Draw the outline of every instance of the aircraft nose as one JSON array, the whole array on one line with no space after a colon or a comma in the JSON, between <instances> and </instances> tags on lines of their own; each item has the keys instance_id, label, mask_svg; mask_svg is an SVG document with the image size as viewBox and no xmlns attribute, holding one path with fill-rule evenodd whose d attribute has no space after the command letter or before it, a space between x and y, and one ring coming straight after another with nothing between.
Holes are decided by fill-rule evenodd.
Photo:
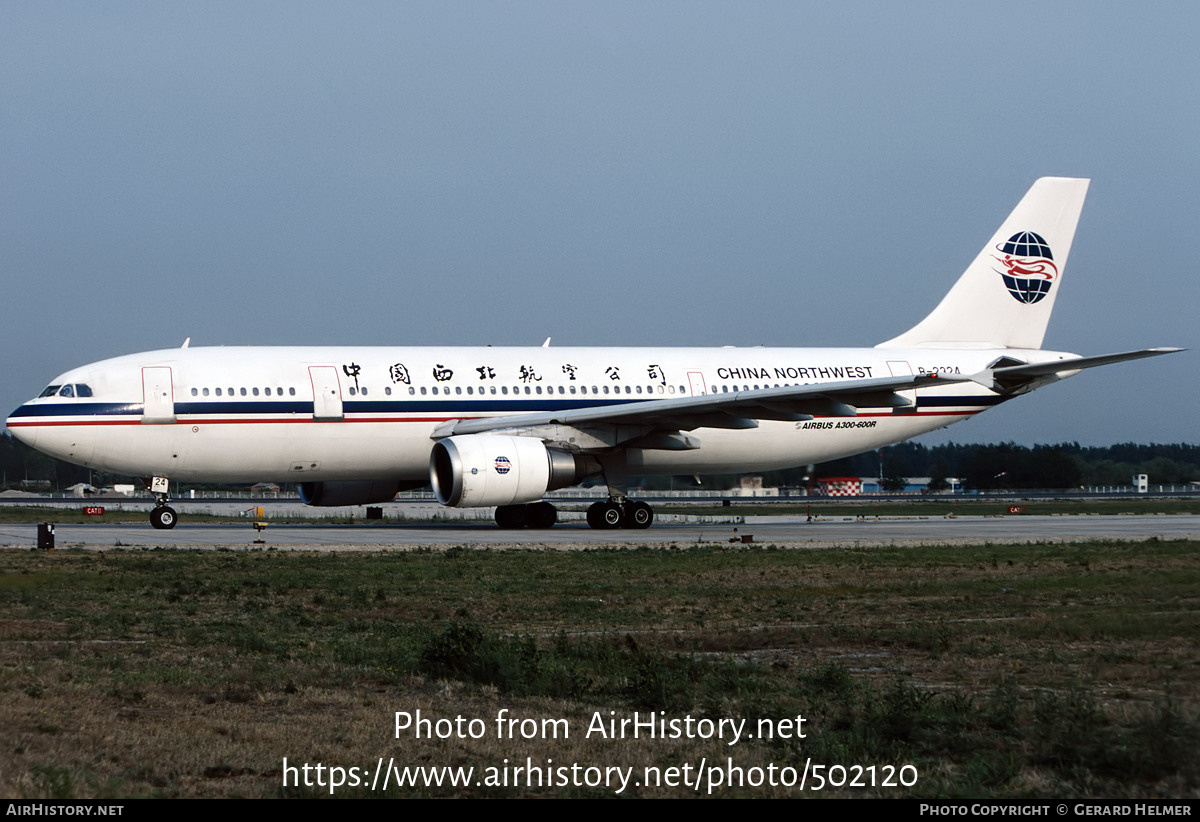
<instances>
[{"instance_id":1,"label":"aircraft nose","mask_svg":"<svg viewBox=\"0 0 1200 822\"><path fill-rule=\"evenodd\" d=\"M26 415L27 405L23 405L10 414L5 423L8 430L16 439L31 447L36 447L37 433L37 427L23 424L27 419Z\"/></svg>"}]
</instances>

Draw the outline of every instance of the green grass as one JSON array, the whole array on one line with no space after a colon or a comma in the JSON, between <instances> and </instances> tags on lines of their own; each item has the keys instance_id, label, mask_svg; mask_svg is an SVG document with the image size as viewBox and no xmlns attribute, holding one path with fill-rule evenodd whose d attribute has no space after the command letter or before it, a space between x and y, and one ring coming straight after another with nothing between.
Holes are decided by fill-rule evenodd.
<instances>
[{"instance_id":1,"label":"green grass","mask_svg":"<svg viewBox=\"0 0 1200 822\"><path fill-rule=\"evenodd\" d=\"M360 764L382 755L422 764L490 764L512 756L554 757L601 764L671 765L733 755L741 765L814 761L846 765L916 765L922 777L912 789L840 789L833 796L1195 796L1200 789L1200 586L1200 543L1152 540L1144 543L797 550L714 546L553 551L473 549L376 553L214 552L152 550L0 552L0 746L10 764L0 775L0 790L13 797L278 796L281 758ZM664 711L666 717L808 718L808 738L663 745L573 740L568 744L394 739L391 714L416 707L436 716L494 717L499 708L538 718L563 717L582 730L594 712ZM571 790L444 789L433 795L578 795ZM795 795L796 789L746 790L721 795ZM643 789L639 796L674 795L672 791Z\"/></svg>"}]
</instances>

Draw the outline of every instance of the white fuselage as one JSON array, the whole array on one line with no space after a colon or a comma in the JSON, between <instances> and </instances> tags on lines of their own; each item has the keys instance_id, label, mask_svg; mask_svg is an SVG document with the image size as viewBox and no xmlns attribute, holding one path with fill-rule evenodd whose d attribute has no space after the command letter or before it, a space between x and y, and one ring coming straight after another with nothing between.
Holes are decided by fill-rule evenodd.
<instances>
[{"instance_id":1,"label":"white fuselage","mask_svg":"<svg viewBox=\"0 0 1200 822\"><path fill-rule=\"evenodd\" d=\"M1036 363L1064 356L1041 350L991 349L550 348L255 347L170 349L114 358L71 370L52 383L82 387L27 401L6 422L12 433L33 446L69 461L114 472L189 481L249 482L387 479L426 480L434 430L446 421L600 406L782 386L931 373L966 375L981 372L1002 355ZM631 474L679 474L771 470L830 460L886 445L959 421L999 402L999 395L973 382L957 382L916 390L914 407L858 408L858 414L791 422L764 420L750 429L699 428L691 431L700 447L687 450L627 449L625 458Z\"/></svg>"}]
</instances>

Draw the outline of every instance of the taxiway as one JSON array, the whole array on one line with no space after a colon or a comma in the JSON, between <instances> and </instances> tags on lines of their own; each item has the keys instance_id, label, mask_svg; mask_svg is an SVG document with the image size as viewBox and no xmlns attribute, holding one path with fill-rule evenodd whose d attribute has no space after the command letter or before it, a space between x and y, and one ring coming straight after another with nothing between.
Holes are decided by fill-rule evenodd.
<instances>
[{"instance_id":1,"label":"taxiway","mask_svg":"<svg viewBox=\"0 0 1200 822\"><path fill-rule=\"evenodd\" d=\"M257 533L250 524L228 525L183 524L170 531L156 531L147 525L98 523L55 526L56 547L99 550L129 548L327 550L393 550L419 547L444 548L452 546L529 547L565 550L604 546L655 546L724 543L774 544L791 548L841 546L1066 542L1085 540L1200 539L1200 515L1035 516L1019 515L1002 517L967 516L948 518L824 518L810 523L804 516L754 516L739 522L672 522L668 515L646 531L595 531L582 524L568 523L546 530L503 530L487 523L380 523L353 525L277 525ZM33 524L0 525L0 546L30 548L36 545L37 526Z\"/></svg>"}]
</instances>

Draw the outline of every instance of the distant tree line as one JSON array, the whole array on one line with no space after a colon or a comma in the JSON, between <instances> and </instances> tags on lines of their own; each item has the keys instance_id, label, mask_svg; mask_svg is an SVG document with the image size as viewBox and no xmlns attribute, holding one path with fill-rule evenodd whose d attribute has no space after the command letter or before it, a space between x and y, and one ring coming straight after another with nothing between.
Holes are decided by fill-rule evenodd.
<instances>
[{"instance_id":1,"label":"distant tree line","mask_svg":"<svg viewBox=\"0 0 1200 822\"><path fill-rule=\"evenodd\" d=\"M931 477L934 491L944 487L949 478L958 479L967 489L990 490L1033 488L1072 488L1096 485L1129 485L1134 474L1147 473L1152 484L1181 484L1200 479L1200 445L1124 443L1099 447L1084 447L1077 443L1025 446L1014 443L926 445L908 442L815 466L816 478L846 476L883 476L885 488L901 488L908 477ZM133 480L128 476L93 470L49 457L26 446L6 431L0 438L0 487L20 488L25 480L47 482L52 490L62 490L82 481L99 487ZM720 490L736 485L741 475L711 475L702 477L699 486L692 477L646 477L641 486L656 489L700 487ZM809 467L802 466L792 469L763 473L764 486L804 486Z\"/></svg>"},{"instance_id":2,"label":"distant tree line","mask_svg":"<svg viewBox=\"0 0 1200 822\"><path fill-rule=\"evenodd\" d=\"M1200 444L1120 444L1090 448L1074 443L1026 446L1014 443L925 445L908 441L840 460L817 464L812 474L817 478L849 476L882 477L884 490L901 490L909 477L931 477L930 490L944 490L950 478L958 479L962 488L980 490L1039 488L1077 488L1081 486L1130 485L1134 474L1147 473L1152 484L1181 484L1200 479ZM740 475L702 477L699 487L692 478L648 478L643 485L657 489L694 487L725 488L735 485ZM764 486L802 487L810 469L804 467L763 473Z\"/></svg>"}]
</instances>

